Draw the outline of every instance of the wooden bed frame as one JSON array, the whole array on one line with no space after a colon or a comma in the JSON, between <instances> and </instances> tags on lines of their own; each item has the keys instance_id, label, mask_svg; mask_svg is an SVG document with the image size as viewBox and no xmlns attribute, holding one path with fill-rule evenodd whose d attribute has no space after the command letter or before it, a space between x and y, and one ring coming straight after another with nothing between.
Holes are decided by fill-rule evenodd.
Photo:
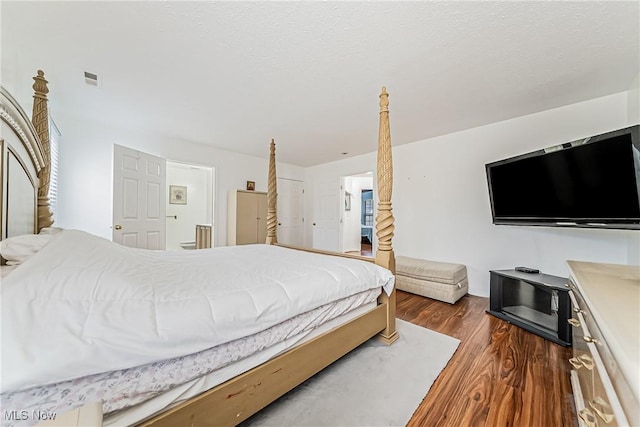
<instances>
[{"instance_id":1,"label":"wooden bed frame","mask_svg":"<svg viewBox=\"0 0 640 427\"><path fill-rule=\"evenodd\" d=\"M375 335L389 345L398 339L395 318L396 290L389 296L383 291L375 308L226 382L169 409L139 424L141 426L167 427L188 426L229 426L238 424ZM34 190L33 221L33 233L52 224L52 216L47 197L49 182L49 142L47 96L47 83L41 70L35 79L33 126L17 103L3 88L1 113L4 133L10 128L12 135L6 139L0 139L2 147L2 168L0 175L2 182L2 238L16 234L9 225L11 203L8 168L14 167L8 161L8 157L15 156L26 171ZM375 263L395 272L395 260L392 244L394 221L391 202L392 186L392 162L388 104L388 95L384 86L380 95L380 119L377 166L378 208L376 219L376 234L379 242L375 259L303 248L292 248L337 256L345 256ZM266 244L277 244L276 231L276 180L275 143L272 139L270 147L267 231Z\"/></svg>"},{"instance_id":2,"label":"wooden bed frame","mask_svg":"<svg viewBox=\"0 0 640 427\"><path fill-rule=\"evenodd\" d=\"M0 239L26 233L36 233L54 222L48 198L50 171L49 124L47 92L48 94L47 82L43 72L39 70L33 84L34 94L33 112L31 122L17 101L3 88L0 88L0 113L2 128L0 135L0 180L1 184L0 193L2 204L0 220ZM28 197L18 194L26 192L25 182L33 194L33 201ZM19 212L13 217L10 212ZM19 185L16 181L23 181Z\"/></svg>"}]
</instances>

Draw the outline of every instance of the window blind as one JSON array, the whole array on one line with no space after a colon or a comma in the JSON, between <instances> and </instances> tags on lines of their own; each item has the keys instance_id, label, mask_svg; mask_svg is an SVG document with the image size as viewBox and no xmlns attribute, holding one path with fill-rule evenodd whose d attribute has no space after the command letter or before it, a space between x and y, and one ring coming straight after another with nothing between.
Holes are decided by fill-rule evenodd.
<instances>
[{"instance_id":1,"label":"window blind","mask_svg":"<svg viewBox=\"0 0 640 427\"><path fill-rule=\"evenodd\" d=\"M50 181L48 194L51 210L53 214L54 223L57 222L57 203L58 181L59 157L59 146L61 133L52 118L49 118L50 148L50 159L51 163L50 172Z\"/></svg>"}]
</instances>

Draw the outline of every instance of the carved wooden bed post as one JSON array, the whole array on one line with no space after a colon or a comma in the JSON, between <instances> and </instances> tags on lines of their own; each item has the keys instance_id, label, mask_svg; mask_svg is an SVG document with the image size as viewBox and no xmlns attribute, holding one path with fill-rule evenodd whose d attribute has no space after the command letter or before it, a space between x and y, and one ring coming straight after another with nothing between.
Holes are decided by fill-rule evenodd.
<instances>
[{"instance_id":1,"label":"carved wooden bed post","mask_svg":"<svg viewBox=\"0 0 640 427\"><path fill-rule=\"evenodd\" d=\"M275 143L273 138L270 145L269 171L268 174L268 190L267 201L268 205L267 210L267 231L266 244L277 244L277 238L276 230L277 222L277 178L276 171L275 148Z\"/></svg>"},{"instance_id":2,"label":"carved wooden bed post","mask_svg":"<svg viewBox=\"0 0 640 427\"><path fill-rule=\"evenodd\" d=\"M388 94L384 86L380 95L380 108L379 135L377 157L377 175L378 203L376 219L376 235L378 239L378 246L375 257L376 264L385 267L395 274L395 257L392 245L392 239L394 232L394 220L391 200L393 179L392 152L389 121ZM396 308L396 293L395 288L390 296L383 292L379 299L379 303L388 303L387 318L387 328L377 336L381 341L390 344L399 338L396 328L395 314Z\"/></svg>"},{"instance_id":3,"label":"carved wooden bed post","mask_svg":"<svg viewBox=\"0 0 640 427\"><path fill-rule=\"evenodd\" d=\"M50 174L51 170L50 161L51 160L50 147L48 103L47 95L49 91L47 85L48 81L45 79L43 70L38 70L37 76L33 77L34 81L33 87L34 91L34 97L32 120L34 126L40 140L44 161L44 165L38 174L39 181L38 196L38 220L37 225L38 231L53 224L53 217L48 196L50 181Z\"/></svg>"}]
</instances>

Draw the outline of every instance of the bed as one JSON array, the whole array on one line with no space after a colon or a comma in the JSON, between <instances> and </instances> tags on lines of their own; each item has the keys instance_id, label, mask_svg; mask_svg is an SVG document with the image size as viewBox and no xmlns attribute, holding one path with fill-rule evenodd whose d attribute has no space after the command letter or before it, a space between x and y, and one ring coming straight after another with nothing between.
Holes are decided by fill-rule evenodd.
<instances>
[{"instance_id":1,"label":"bed","mask_svg":"<svg viewBox=\"0 0 640 427\"><path fill-rule=\"evenodd\" d=\"M376 229L379 245L374 259L278 245L276 237L276 166L274 140L270 146L267 233L267 244L179 252L149 251L124 247L77 230L55 230L47 197L49 181L47 82L40 70L35 80L33 125L11 95L2 88L2 213L1 226L3 255L10 253L9 266L2 266L2 350L3 354L2 403L11 425L34 425L37 411L47 414L81 409L86 405L99 400L98 412L104 412L104 425L183 426L236 425L373 336L390 345L398 338L395 324L394 255L391 243L395 221L391 212L392 170L387 94L384 87L380 96L380 126L377 175L379 202ZM117 387L115 382L148 375L159 377L159 372L169 372L140 393L125 388L108 397L102 391ZM16 242L38 247L24 260L5 250ZM189 373L186 377L174 378L181 368ZM40 397L30 405L26 399ZM24 410L28 419L18 419Z\"/></svg>"}]
</instances>

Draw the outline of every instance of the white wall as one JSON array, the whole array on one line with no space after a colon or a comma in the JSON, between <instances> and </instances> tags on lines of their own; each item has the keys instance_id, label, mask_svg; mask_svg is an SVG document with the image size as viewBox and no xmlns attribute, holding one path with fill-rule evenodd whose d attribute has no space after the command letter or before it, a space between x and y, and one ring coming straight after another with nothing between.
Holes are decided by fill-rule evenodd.
<instances>
[{"instance_id":1,"label":"white wall","mask_svg":"<svg viewBox=\"0 0 640 427\"><path fill-rule=\"evenodd\" d=\"M511 268L521 265L538 268L548 274L568 276L565 261L569 259L627 264L640 262L638 254L638 231L533 227L497 226L492 223L484 165L489 162L513 156L557 144L631 125L628 112L628 96L625 92L431 139L393 147L394 172L393 209L396 220L394 242L395 254L439 261L462 263L468 267L471 294L488 296L490 270ZM356 171L375 169L376 153L364 155L306 169L306 182L348 175ZM306 216L312 218L311 194L307 194L305 210ZM312 241L311 229L306 221L307 243ZM393 104L391 104L391 125L393 142Z\"/></svg>"},{"instance_id":2,"label":"white wall","mask_svg":"<svg viewBox=\"0 0 640 427\"><path fill-rule=\"evenodd\" d=\"M536 267L549 274L568 275L564 260L571 259L633 264L640 264L640 235L637 231L494 226L491 221L484 168L485 163L636 123L637 113L630 91L444 136L395 147L393 152L395 176L393 202L396 225L394 244L396 254L467 264L472 294L488 295L489 270L524 265ZM257 191L266 191L268 160L230 152L203 145L122 129L109 125L78 120L73 117L55 114L56 121L61 131L58 226L82 229L111 239L112 211L112 170L113 144L120 144L176 161L216 167L215 246L226 244L227 192L232 189L244 188L247 180L255 181ZM278 163L278 176L312 183L317 179L334 179L375 169L376 153L372 153L306 169ZM307 185L305 196L305 245L312 246L313 186ZM393 133L393 108L391 122Z\"/></svg>"},{"instance_id":3,"label":"white wall","mask_svg":"<svg viewBox=\"0 0 640 427\"><path fill-rule=\"evenodd\" d=\"M110 125L82 120L56 113L56 122L61 130L58 223L60 227L81 229L110 239L112 232L112 178L113 144L118 144L159 156L174 161L215 167L216 176L214 224L214 246L226 245L227 194L230 189L245 188L247 180L256 181L256 191L267 191L269 137L265 139L265 158L254 157L218 149L208 146L146 133L136 132ZM277 163L278 177L303 180L304 171L301 167Z\"/></svg>"},{"instance_id":4,"label":"white wall","mask_svg":"<svg viewBox=\"0 0 640 427\"><path fill-rule=\"evenodd\" d=\"M632 124L635 123L640 123L640 74L637 74L628 92L628 122Z\"/></svg>"},{"instance_id":5,"label":"white wall","mask_svg":"<svg viewBox=\"0 0 640 427\"><path fill-rule=\"evenodd\" d=\"M341 243L340 250L343 252L360 251L360 244L356 242L354 237L355 229L354 219L355 217L355 210L357 209L355 201L357 197L353 190L352 177L342 177L342 186L341 197L344 198L341 204L340 214L341 220ZM350 207L349 211L346 210L346 197L349 197ZM346 195L348 191L349 196Z\"/></svg>"}]
</instances>

